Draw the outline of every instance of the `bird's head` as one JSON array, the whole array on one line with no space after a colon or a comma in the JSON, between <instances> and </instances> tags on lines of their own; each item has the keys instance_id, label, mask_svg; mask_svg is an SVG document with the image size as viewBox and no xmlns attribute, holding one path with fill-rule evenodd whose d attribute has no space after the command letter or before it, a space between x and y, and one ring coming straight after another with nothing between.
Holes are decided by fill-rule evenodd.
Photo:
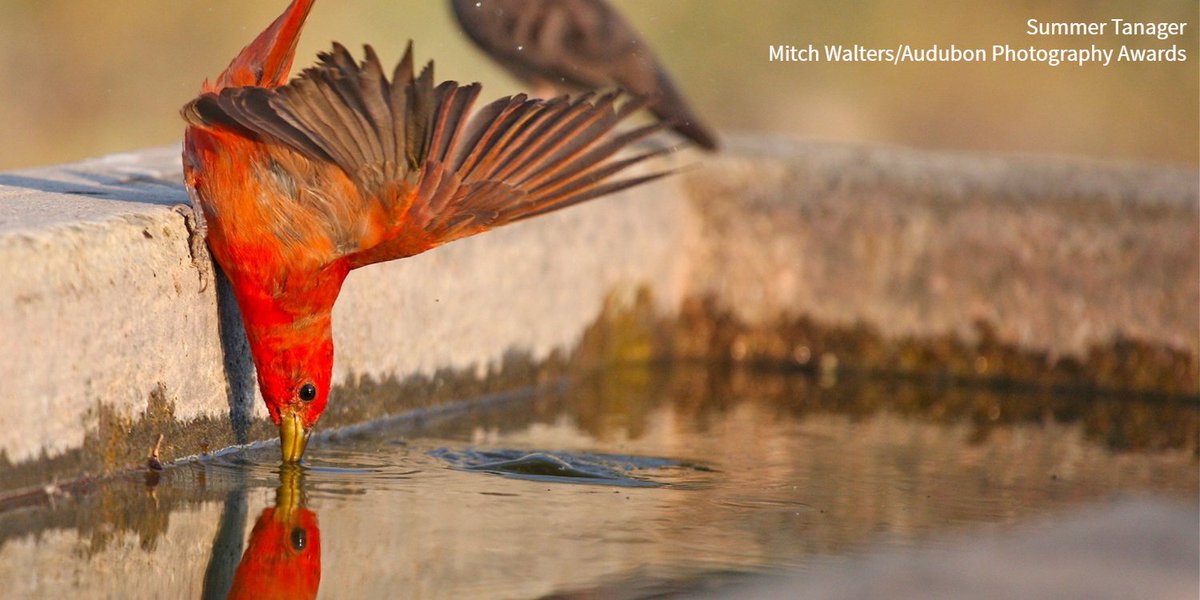
<instances>
[{"instance_id":1,"label":"bird's head","mask_svg":"<svg viewBox=\"0 0 1200 600\"><path fill-rule=\"evenodd\" d=\"M282 458L285 463L295 463L301 459L313 428L325 409L329 397L334 350L330 314L323 311L283 325L262 328L250 327L248 331L262 395L272 420L279 427L282 450Z\"/></svg>"},{"instance_id":2,"label":"bird's head","mask_svg":"<svg viewBox=\"0 0 1200 600\"><path fill-rule=\"evenodd\" d=\"M287 463L298 462L303 454L312 430L326 407L329 395L333 357L333 343L330 335L326 334L321 340L293 348L275 355L269 363L259 367L259 379L262 393L273 421L279 427L283 461Z\"/></svg>"}]
</instances>

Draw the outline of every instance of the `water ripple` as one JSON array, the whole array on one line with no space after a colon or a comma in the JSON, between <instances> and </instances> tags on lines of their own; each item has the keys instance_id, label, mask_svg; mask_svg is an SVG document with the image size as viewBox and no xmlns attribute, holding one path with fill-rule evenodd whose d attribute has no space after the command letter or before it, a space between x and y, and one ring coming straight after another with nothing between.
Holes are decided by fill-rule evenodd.
<instances>
[{"instance_id":1,"label":"water ripple","mask_svg":"<svg viewBox=\"0 0 1200 600\"><path fill-rule=\"evenodd\" d=\"M659 472L671 469L682 469L694 471L711 471L707 467L674 459L612 454L578 453L500 449L485 450L437 448L427 454L445 462L455 469L495 474L517 479L546 482L618 486L623 487L660 487L670 485L668 481L659 481L655 476Z\"/></svg>"}]
</instances>

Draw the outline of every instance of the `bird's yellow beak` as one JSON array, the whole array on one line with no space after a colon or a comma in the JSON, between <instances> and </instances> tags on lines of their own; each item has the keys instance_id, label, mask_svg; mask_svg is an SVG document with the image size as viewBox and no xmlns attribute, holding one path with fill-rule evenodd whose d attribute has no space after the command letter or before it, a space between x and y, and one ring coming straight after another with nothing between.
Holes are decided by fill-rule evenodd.
<instances>
[{"instance_id":1,"label":"bird's yellow beak","mask_svg":"<svg viewBox=\"0 0 1200 600\"><path fill-rule=\"evenodd\" d=\"M298 463L302 457L312 430L305 427L300 415L296 412L286 410L282 412L279 426L282 455L282 462L287 463Z\"/></svg>"}]
</instances>

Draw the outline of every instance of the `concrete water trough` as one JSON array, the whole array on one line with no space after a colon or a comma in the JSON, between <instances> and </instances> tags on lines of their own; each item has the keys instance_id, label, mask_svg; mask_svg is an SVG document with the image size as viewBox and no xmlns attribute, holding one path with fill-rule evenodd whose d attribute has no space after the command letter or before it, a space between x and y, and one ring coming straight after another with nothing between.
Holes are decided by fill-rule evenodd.
<instances>
[{"instance_id":1,"label":"concrete water trough","mask_svg":"<svg viewBox=\"0 0 1200 600\"><path fill-rule=\"evenodd\" d=\"M726 153L677 156L678 174L646 187L351 274L335 313L335 391L322 430L551 382L564 373L604 362L685 359L779 363L826 372L886 372L948 380L1194 399L1200 391L1200 195L1196 170L1090 162L1041 156L970 156L887 147L731 136ZM165 461L274 437L259 399L235 303L221 279L203 280L192 262L185 219L172 207L185 203L177 146L109 156L72 164L0 174L0 462L0 497L29 500L52 495L88 477L141 465L157 434L164 434Z\"/></svg>"}]
</instances>

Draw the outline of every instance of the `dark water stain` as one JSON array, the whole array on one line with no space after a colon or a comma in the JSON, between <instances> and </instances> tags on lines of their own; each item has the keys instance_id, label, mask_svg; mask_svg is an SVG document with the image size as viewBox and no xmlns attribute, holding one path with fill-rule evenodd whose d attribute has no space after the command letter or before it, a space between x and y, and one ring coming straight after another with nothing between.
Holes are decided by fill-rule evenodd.
<instances>
[{"instance_id":1,"label":"dark water stain","mask_svg":"<svg viewBox=\"0 0 1200 600\"><path fill-rule=\"evenodd\" d=\"M828 377L850 374L907 377L937 384L982 386L1005 390L1038 390L1086 394L1182 398L1200 404L1200 358L1181 348L1125 335L1114 335L1109 341L1091 345L1083 355L1054 355L1001 338L995 325L983 319L976 322L974 335L967 338L953 334L888 338L868 323L839 325L822 322L805 315L784 315L755 324L745 322L713 297L693 297L683 301L677 317L664 318L656 313L651 295L643 291L630 306L611 300L597 322L586 331L577 355L597 364L622 364L650 361L695 361L718 365L755 365L772 368L789 367Z\"/></svg>"},{"instance_id":2,"label":"dark water stain","mask_svg":"<svg viewBox=\"0 0 1200 600\"><path fill-rule=\"evenodd\" d=\"M162 457L165 462L191 454L206 454L212 450L233 445L237 442L228 419L217 417L203 417L187 420L178 419L175 415L175 401L160 387L149 394L146 409L135 415L123 414L107 404L98 402L88 420L96 424L87 430L81 447L56 455L14 464L0 453L0 511L31 502L43 502L53 495L83 493L98 479L123 471L136 469L145 464L150 449L154 447L159 435L163 435ZM268 421L260 420L249 429L252 439L268 439L277 433Z\"/></svg>"},{"instance_id":3,"label":"dark water stain","mask_svg":"<svg viewBox=\"0 0 1200 600\"><path fill-rule=\"evenodd\" d=\"M586 331L575 357L576 363L596 366L652 364L656 366L697 364L722 375L711 380L734 383L752 373L796 385L843 390L825 397L838 399L839 409L870 414L882 405L897 406L907 414L936 421L970 415L980 442L998 425L1053 419L1069 422L1083 421L1088 436L1118 450L1192 449L1200 459L1200 359L1178 348L1117 335L1109 343L1093 345L1084 356L1052 356L999 338L993 326L980 320L974 341L952 335L887 339L867 324L840 326L821 323L805 316L780 318L755 325L743 322L712 298L686 299L677 317L665 320L656 313L652 296L643 290L631 305L610 301L596 323ZM603 386L636 386L649 370L607 369ZM786 371L804 372L809 378L779 377ZM637 400L617 394L636 411Z\"/></svg>"},{"instance_id":4,"label":"dark water stain","mask_svg":"<svg viewBox=\"0 0 1200 600\"><path fill-rule=\"evenodd\" d=\"M54 494L83 492L95 479L142 468L160 433L165 437L160 456L164 463L238 446L266 442L277 438L279 432L268 419L248 417L244 383L237 403L244 409L231 411L232 418L207 416L187 420L176 418L176 401L160 387L149 395L146 409L134 415L124 414L105 403L96 402L82 446L62 453L14 464L0 451L0 511L34 502L41 503ZM318 432L328 433L337 428L491 395L556 385L568 370L562 354L554 354L542 361L535 361L526 354L514 351L506 354L500 365L481 378L473 368L439 370L430 376L418 375L403 379L350 375L346 384L334 386Z\"/></svg>"}]
</instances>

